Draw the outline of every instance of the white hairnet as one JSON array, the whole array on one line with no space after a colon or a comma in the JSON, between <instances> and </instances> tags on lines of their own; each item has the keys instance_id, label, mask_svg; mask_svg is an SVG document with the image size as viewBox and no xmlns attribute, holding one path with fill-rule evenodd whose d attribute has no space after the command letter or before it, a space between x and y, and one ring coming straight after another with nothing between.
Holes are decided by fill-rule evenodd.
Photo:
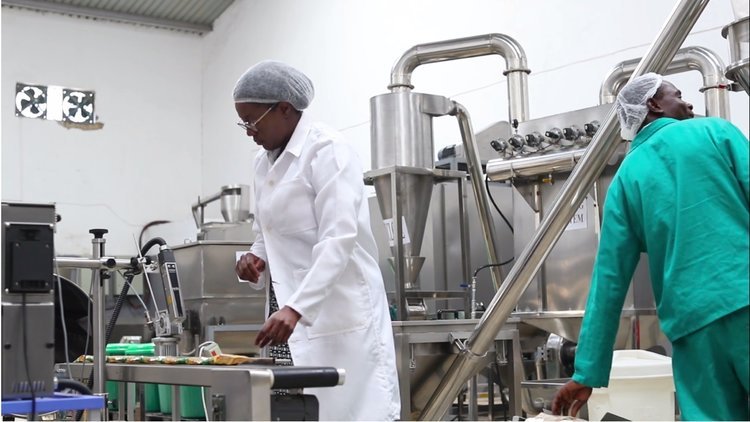
<instances>
[{"instance_id":1,"label":"white hairnet","mask_svg":"<svg viewBox=\"0 0 750 422\"><path fill-rule=\"evenodd\" d=\"M616 103L616 109L621 128L621 137L625 140L630 140L634 139L648 113L647 100L655 95L657 90L662 85L663 77L655 73L648 73L637 77L626 84L620 91L617 96Z\"/></svg>"},{"instance_id":2,"label":"white hairnet","mask_svg":"<svg viewBox=\"0 0 750 422\"><path fill-rule=\"evenodd\" d=\"M239 78L234 88L233 96L236 103L266 103L289 102L296 110L302 110L308 107L314 96L314 89L311 80L300 71L282 62L267 60L258 63L251 67Z\"/></svg>"}]
</instances>

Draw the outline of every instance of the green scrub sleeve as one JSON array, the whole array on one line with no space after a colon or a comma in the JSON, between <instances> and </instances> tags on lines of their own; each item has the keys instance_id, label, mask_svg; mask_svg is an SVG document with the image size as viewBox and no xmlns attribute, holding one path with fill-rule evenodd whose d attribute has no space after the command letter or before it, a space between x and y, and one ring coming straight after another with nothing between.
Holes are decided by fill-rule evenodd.
<instances>
[{"instance_id":1,"label":"green scrub sleeve","mask_svg":"<svg viewBox=\"0 0 750 422\"><path fill-rule=\"evenodd\" d=\"M592 281L575 358L575 373L572 380L590 387L602 387L608 384L615 338L618 330L621 312L631 279L640 256L642 242L637 235L624 198L625 193L615 176L606 198L599 246L592 276Z\"/></svg>"}]
</instances>

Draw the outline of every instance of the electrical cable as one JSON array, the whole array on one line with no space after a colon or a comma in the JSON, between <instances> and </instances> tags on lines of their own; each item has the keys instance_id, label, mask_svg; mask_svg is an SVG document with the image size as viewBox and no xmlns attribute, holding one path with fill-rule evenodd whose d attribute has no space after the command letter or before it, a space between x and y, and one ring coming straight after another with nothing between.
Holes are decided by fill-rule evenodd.
<instances>
[{"instance_id":1,"label":"electrical cable","mask_svg":"<svg viewBox=\"0 0 750 422\"><path fill-rule=\"evenodd\" d=\"M511 259L495 264L487 264L477 268L473 274L473 277L477 277L478 273L483 269L493 267L503 266L508 264L512 262L515 258L509 258Z\"/></svg>"},{"instance_id":2,"label":"electrical cable","mask_svg":"<svg viewBox=\"0 0 750 422\"><path fill-rule=\"evenodd\" d=\"M489 177L490 176L486 175L485 180L486 189L488 194L489 199L508 227L510 229L511 233L514 233L514 229L509 221L505 216L496 203L491 193L491 191L489 187Z\"/></svg>"},{"instance_id":3,"label":"electrical cable","mask_svg":"<svg viewBox=\"0 0 750 422\"><path fill-rule=\"evenodd\" d=\"M205 399L205 387L201 386L201 396L204 413L205 419L206 421L210 421L209 414L207 410L207 407ZM197 347L199 347L198 356L201 357L205 348L212 344L218 346L217 342L211 341L207 341L202 343Z\"/></svg>"},{"instance_id":4,"label":"electrical cable","mask_svg":"<svg viewBox=\"0 0 750 422\"><path fill-rule=\"evenodd\" d=\"M59 269L56 263L56 268L57 274L53 276L57 277L57 283L60 308L60 318L62 326L65 357L67 372L67 376L72 376L70 365L70 359L68 345L67 326L66 326L62 292L62 284Z\"/></svg>"},{"instance_id":5,"label":"electrical cable","mask_svg":"<svg viewBox=\"0 0 750 422\"><path fill-rule=\"evenodd\" d=\"M125 283L129 285L130 285L130 289L135 293L135 296L144 308L148 322L152 321L151 320L148 310L148 309L145 303L141 297L137 292L132 284L132 279L131 277L131 281L128 281L123 274L119 271L118 271L123 278Z\"/></svg>"},{"instance_id":6,"label":"electrical cable","mask_svg":"<svg viewBox=\"0 0 750 422\"><path fill-rule=\"evenodd\" d=\"M57 386L55 391L61 391L67 389L73 390L83 395L91 395L93 394L90 388L84 384L75 380L71 379L57 379Z\"/></svg>"},{"instance_id":7,"label":"electrical cable","mask_svg":"<svg viewBox=\"0 0 750 422\"><path fill-rule=\"evenodd\" d=\"M156 220L150 222L143 226L143 227L140 232L137 245L140 248L142 244L143 235L145 234L146 230L150 228L151 227L162 224L170 223L172 221L168 220Z\"/></svg>"},{"instance_id":8,"label":"electrical cable","mask_svg":"<svg viewBox=\"0 0 750 422\"><path fill-rule=\"evenodd\" d=\"M32 381L30 374L28 358L27 324L27 312L26 293L22 293L22 334L24 361L27 379L31 394L31 416L29 420L36 420L36 397L34 384Z\"/></svg>"}]
</instances>

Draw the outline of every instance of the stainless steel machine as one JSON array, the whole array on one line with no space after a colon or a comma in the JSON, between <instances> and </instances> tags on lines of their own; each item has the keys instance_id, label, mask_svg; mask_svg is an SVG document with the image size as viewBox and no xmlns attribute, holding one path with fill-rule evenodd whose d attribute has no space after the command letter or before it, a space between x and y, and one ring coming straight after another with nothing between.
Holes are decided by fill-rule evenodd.
<instances>
[{"instance_id":1,"label":"stainless steel machine","mask_svg":"<svg viewBox=\"0 0 750 422\"><path fill-rule=\"evenodd\" d=\"M254 237L252 230L253 215L250 210L250 201L251 193L250 186L241 184L222 186L218 192L205 198L199 197L197 202L190 207L198 230L197 240L253 241ZM224 221L215 221L207 222L205 218L205 207L214 201L219 201L222 216Z\"/></svg>"},{"instance_id":2,"label":"stainless steel machine","mask_svg":"<svg viewBox=\"0 0 750 422\"><path fill-rule=\"evenodd\" d=\"M181 338L181 349L185 351L193 350L198 345L206 341L217 341L225 352L258 357L261 351L254 344L255 337L265 321L266 299L266 289L254 290L245 282L240 282L234 271L237 254L249 251L251 242L227 241L198 241L173 247L175 258L181 270L183 298L186 311L185 335Z\"/></svg>"},{"instance_id":3,"label":"stainless steel machine","mask_svg":"<svg viewBox=\"0 0 750 422\"><path fill-rule=\"evenodd\" d=\"M373 215L384 223L394 276L395 323L393 323L399 372L403 420L415 418L442 377L441 365L451 356L463 349L464 332L477 320L427 320L438 315L449 315L450 319L463 318L473 309L467 290L454 290L459 284L469 285L471 277L468 225L466 198L472 197L478 213L485 253L485 261L495 264L491 270L494 285L498 286L501 279L498 250L477 145L468 112L463 106L444 97L412 92L411 73L420 64L495 54L506 58L511 118L516 121L526 120L527 111L526 76L528 72L522 47L513 39L501 33L414 46L402 55L392 69L390 93L371 98L372 171L365 173L365 181L375 186L379 208ZM457 282L446 283L441 290L433 282L430 289L423 289L418 278L425 260L422 243L430 207L436 187L445 202L454 204L458 209L450 224L458 228L458 254L452 257L451 264L462 269ZM455 116L458 120L463 147L467 154L465 171L435 168L432 132L432 119L441 116ZM506 380L521 380L519 335L515 325L510 324L493 339L493 351L481 357L487 368L504 367ZM496 396L508 411L520 413L519 388L504 389L495 394L496 384L502 385L501 376L487 376L487 408L494 412ZM479 404L479 378L467 384L468 417L476 420ZM446 300L452 297L460 299L458 309L428 309L424 299ZM468 177L472 187L470 196L464 186ZM447 184L456 181L456 189L444 189Z\"/></svg>"},{"instance_id":4,"label":"stainless steel machine","mask_svg":"<svg viewBox=\"0 0 750 422\"><path fill-rule=\"evenodd\" d=\"M412 47L398 60L391 73L391 93L371 98L373 170L365 174L366 182L374 184L379 205L373 214L373 225L382 255L392 254L393 279L384 269L386 285L393 283L397 308L394 324L405 418L419 418L434 419L442 417L461 395L477 381L476 374L486 372L486 355L498 352L498 332L517 330L521 371L511 373L513 380L503 380L507 390L517 388L515 381L548 381L558 386L561 378L570 377L597 244L603 202L610 182L628 147L616 135L616 119L609 104L629 77L650 70L671 74L693 70L701 72L707 115L729 118L728 93L734 86L727 76L742 84L739 66L726 66L716 54L700 46L677 49L705 4L679 3L666 26L677 34L665 30L645 58L621 62L605 77L600 93L601 105L529 121L526 95L526 59L521 48L512 38L498 34L436 42ZM470 124L462 123L462 143L442 150L434 163L431 118L448 115L469 115L461 106L443 97L412 93L411 71L420 64L498 53L507 59L509 118L474 134L464 131ZM479 301L491 302L465 341L445 340L430 345L431 357L426 360L424 338L440 339L450 324L443 321L416 321L422 318L433 319L452 302L440 301L434 292L460 285L467 288L478 250L488 251L483 263L495 264L491 284L484 275L478 284L495 288L467 301L463 316L470 315ZM616 348L641 348L670 353L670 345L659 329L645 258L641 261L627 299L616 342ZM466 170L473 189L458 193L463 200L451 200L455 188L437 182L437 167L452 171ZM525 412L539 412L545 404L544 399L523 393ZM489 201L509 217L506 230L490 216ZM497 265L502 258L514 257L516 263L502 284L503 274ZM739 24L725 31L731 41L742 37ZM442 380L436 388L432 378L418 375L426 368ZM424 303L413 298L432 298L436 303ZM425 402L425 390L435 393ZM485 170L490 182L484 188Z\"/></svg>"},{"instance_id":5,"label":"stainless steel machine","mask_svg":"<svg viewBox=\"0 0 750 422\"><path fill-rule=\"evenodd\" d=\"M728 40L730 44L730 52L731 62L726 69L726 76L737 83L743 89L750 95L750 17L744 15L722 29L721 35Z\"/></svg>"},{"instance_id":6,"label":"stainless steel machine","mask_svg":"<svg viewBox=\"0 0 750 422\"><path fill-rule=\"evenodd\" d=\"M2 243L3 247L2 266L3 285L2 298L2 400L50 397L54 392L53 373L55 344L54 323L53 274L55 208L53 204L37 204L2 202Z\"/></svg>"},{"instance_id":7,"label":"stainless steel machine","mask_svg":"<svg viewBox=\"0 0 750 422\"><path fill-rule=\"evenodd\" d=\"M571 224L581 224L581 217L588 214L586 200L592 206L599 201L597 188L610 167L617 162L616 152L623 147L617 135L617 120L614 111L610 109L599 118L599 128L595 131L583 153L576 157L576 152L550 157L545 156L521 158L511 164L508 156L491 160L487 165L487 173L491 180L505 180L509 177L517 179L522 168L535 168L538 175L543 163L550 172L561 166L572 170L553 201L545 207L543 199L527 201L539 219L538 227L521 251L515 257L515 264L489 305L483 316L465 343L465 347L451 363L443 379L427 403L419 418L423 420L434 420L443 416L466 381L479 372L483 365L479 358L489 351L493 345L495 335L506 323L529 287L534 285L541 270L541 279L550 278L544 271L545 260L553 256L552 250L571 228ZM708 1L693 1L685 0L678 3L651 47L632 72L633 77L650 71L664 72L692 27L704 9ZM548 280L548 284L540 289L536 282L539 300L534 304L546 314L549 305L558 306L560 301L545 302L544 290L549 284L561 280ZM524 136L539 130L531 124L524 132L510 134ZM512 146L514 152L524 152L520 137L516 137L517 144ZM542 188L531 185L532 195L539 196L535 190ZM542 147L545 139L532 136L533 143L539 139ZM538 183L551 178L542 176ZM570 130L571 134L582 132ZM545 131L545 138L551 138Z\"/></svg>"},{"instance_id":8,"label":"stainless steel machine","mask_svg":"<svg viewBox=\"0 0 750 422\"><path fill-rule=\"evenodd\" d=\"M217 341L225 352L254 356L260 355L261 350L254 345L255 336L265 321L267 296L266 289L254 290L246 282L239 280L234 271L236 261L241 254L248 252L255 236L252 230L253 216L250 210L251 194L249 185L234 184L221 187L218 193L202 198L192 205L192 210L199 232L197 241L174 247L175 257L183 273L183 297L186 308L186 335L182 337L182 350L191 350L204 341ZM206 205L219 200L224 222L205 222L204 215Z\"/></svg>"}]
</instances>

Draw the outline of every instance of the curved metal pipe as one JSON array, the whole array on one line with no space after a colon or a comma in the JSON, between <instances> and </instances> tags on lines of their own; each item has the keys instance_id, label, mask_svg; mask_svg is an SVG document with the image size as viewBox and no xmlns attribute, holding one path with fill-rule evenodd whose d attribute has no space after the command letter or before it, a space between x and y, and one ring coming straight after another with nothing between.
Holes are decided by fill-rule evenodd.
<instances>
[{"instance_id":1,"label":"curved metal pipe","mask_svg":"<svg viewBox=\"0 0 750 422\"><path fill-rule=\"evenodd\" d=\"M441 41L417 45L412 47L403 54L394 65L391 72L391 84L387 87L393 92L413 89L411 82L411 75L415 68L424 64L496 54L504 58L506 62L506 69L503 73L508 80L509 122L515 119L520 122L528 120L528 85L527 76L530 71L527 65L526 56L520 44L513 38L503 34L492 33L484 35Z\"/></svg>"},{"instance_id":2,"label":"curved metal pipe","mask_svg":"<svg viewBox=\"0 0 750 422\"><path fill-rule=\"evenodd\" d=\"M582 202L605 167L609 158L619 146L618 123L614 107L607 115L579 163L574 169L534 236L520 255L473 332L451 364L442 380L419 416L419 420L438 420L444 415L458 393L464 382L481 370L478 358L487 353L496 335L502 328L516 305L518 300L526 289L566 227L568 222ZM657 37L633 72L633 78L650 71L663 73L708 3L708 0L681 0L675 7Z\"/></svg>"},{"instance_id":3,"label":"curved metal pipe","mask_svg":"<svg viewBox=\"0 0 750 422\"><path fill-rule=\"evenodd\" d=\"M704 93L706 110L705 115L710 116L720 117L730 119L728 91L731 83L724 75L724 64L720 57L713 51L703 47L692 46L680 49L663 74L668 75L682 73L695 69L701 73L704 86L699 90ZM632 59L620 63L611 70L601 85L600 94L600 104L614 103L618 92L629 79L641 59Z\"/></svg>"},{"instance_id":4,"label":"curved metal pipe","mask_svg":"<svg viewBox=\"0 0 750 422\"><path fill-rule=\"evenodd\" d=\"M499 251L492 221L491 210L488 199L488 192L484 182L480 158L475 136L467 109L460 104L454 101L454 108L450 114L457 116L467 160L467 165L474 194L488 256L489 263L493 264L491 273L495 292L499 289L503 277L499 261Z\"/></svg>"}]
</instances>

